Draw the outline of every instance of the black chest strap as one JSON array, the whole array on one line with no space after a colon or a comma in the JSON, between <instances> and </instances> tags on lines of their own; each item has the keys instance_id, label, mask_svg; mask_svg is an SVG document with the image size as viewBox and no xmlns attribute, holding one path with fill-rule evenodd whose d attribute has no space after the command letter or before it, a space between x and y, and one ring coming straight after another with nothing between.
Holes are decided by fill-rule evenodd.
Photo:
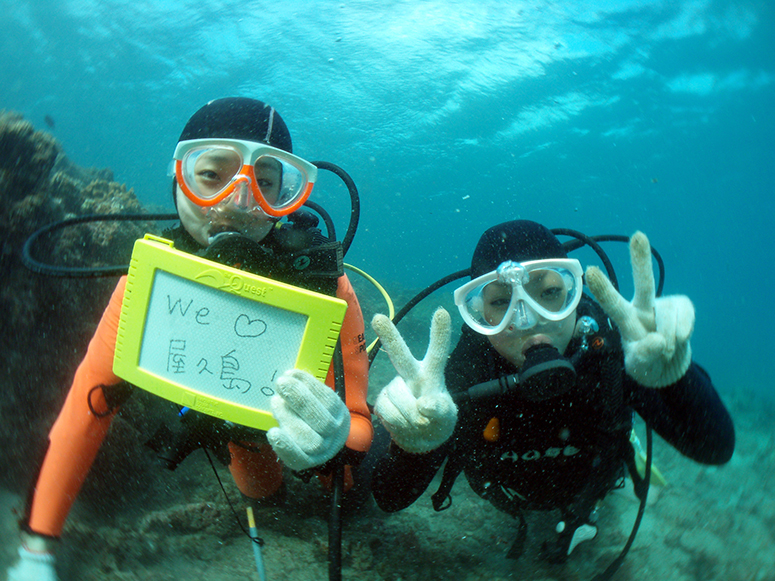
<instances>
[{"instance_id":1,"label":"black chest strap","mask_svg":"<svg viewBox=\"0 0 775 581\"><path fill-rule=\"evenodd\" d=\"M453 448L445 464L440 485L436 492L431 497L434 510L441 511L448 509L452 503L451 490L457 478L462 471L464 467L465 462L463 454Z\"/></svg>"}]
</instances>

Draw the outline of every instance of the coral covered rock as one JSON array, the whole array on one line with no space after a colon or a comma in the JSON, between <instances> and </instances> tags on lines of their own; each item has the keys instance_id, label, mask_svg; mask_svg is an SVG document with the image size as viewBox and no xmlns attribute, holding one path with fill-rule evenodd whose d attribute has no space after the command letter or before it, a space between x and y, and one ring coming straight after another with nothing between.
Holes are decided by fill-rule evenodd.
<instances>
[{"instance_id":1,"label":"coral covered rock","mask_svg":"<svg viewBox=\"0 0 775 581\"><path fill-rule=\"evenodd\" d=\"M37 469L36 450L44 445L46 434L61 405L76 366L82 358L94 328L116 283L116 278L84 279L60 278L34 273L23 266L21 256L25 241L42 226L67 218L91 214L139 213L141 207L133 191L113 181L111 171L77 168L62 154L62 148L52 136L36 130L18 114L0 111L0 231L3 235L0 256L0 309L3 314L0 331L0 373L4 394L0 401L0 446L5 452L0 458L0 475L10 483L18 478L31 475ZM110 222L84 224L62 230L40 240L34 247L34 258L43 262L66 266L122 265L128 263L133 241L151 229L149 223Z\"/></svg>"},{"instance_id":2,"label":"coral covered rock","mask_svg":"<svg viewBox=\"0 0 775 581\"><path fill-rule=\"evenodd\" d=\"M17 113L0 111L0 162L0 198L6 203L23 197L38 189L41 183L46 181L62 149L54 138L45 133L37 131Z\"/></svg>"}]
</instances>

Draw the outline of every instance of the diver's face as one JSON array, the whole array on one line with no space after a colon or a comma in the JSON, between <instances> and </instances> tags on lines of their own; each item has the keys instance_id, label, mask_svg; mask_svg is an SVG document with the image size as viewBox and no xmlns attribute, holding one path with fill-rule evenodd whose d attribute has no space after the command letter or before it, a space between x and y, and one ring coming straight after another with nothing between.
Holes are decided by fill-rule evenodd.
<instances>
[{"instance_id":1,"label":"diver's face","mask_svg":"<svg viewBox=\"0 0 775 581\"><path fill-rule=\"evenodd\" d=\"M209 245L213 236L221 232L238 232L257 242L263 240L273 227L274 221L261 210L245 182L236 186L234 192L215 206L203 207L192 202L178 186L176 190L177 208L181 223L188 233L200 244L205 247ZM204 174L213 186L219 178L215 175Z\"/></svg>"},{"instance_id":2,"label":"diver's face","mask_svg":"<svg viewBox=\"0 0 775 581\"><path fill-rule=\"evenodd\" d=\"M539 324L525 332L518 333L510 332L508 329L495 335L489 335L488 339L494 348L499 354L518 368L521 368L525 361L525 352L534 345L542 343L550 344L558 350L561 354L565 352L574 332L576 319L576 310L563 320L548 322L544 324Z\"/></svg>"}]
</instances>

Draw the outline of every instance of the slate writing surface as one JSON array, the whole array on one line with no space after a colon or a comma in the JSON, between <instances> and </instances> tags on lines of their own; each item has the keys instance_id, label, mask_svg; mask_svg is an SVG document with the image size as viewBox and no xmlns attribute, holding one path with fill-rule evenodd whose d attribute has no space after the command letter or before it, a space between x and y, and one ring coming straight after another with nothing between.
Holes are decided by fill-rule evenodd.
<instances>
[{"instance_id":1,"label":"slate writing surface","mask_svg":"<svg viewBox=\"0 0 775 581\"><path fill-rule=\"evenodd\" d=\"M307 323L307 316L216 290L162 270L156 270L151 290L138 367L200 393L254 409L271 410L268 399L274 394L274 380L285 371L294 367Z\"/></svg>"}]
</instances>

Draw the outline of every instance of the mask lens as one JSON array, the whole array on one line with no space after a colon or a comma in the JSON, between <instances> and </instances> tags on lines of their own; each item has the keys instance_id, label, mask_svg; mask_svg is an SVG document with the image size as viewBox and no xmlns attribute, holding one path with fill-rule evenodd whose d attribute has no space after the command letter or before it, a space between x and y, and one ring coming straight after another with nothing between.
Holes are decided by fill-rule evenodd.
<instances>
[{"instance_id":1,"label":"mask lens","mask_svg":"<svg viewBox=\"0 0 775 581\"><path fill-rule=\"evenodd\" d=\"M286 161L271 155L261 155L254 164L254 171L257 185L266 203L274 209L279 210L296 202L303 193L307 183L304 173L297 167Z\"/></svg>"},{"instance_id":2,"label":"mask lens","mask_svg":"<svg viewBox=\"0 0 775 581\"><path fill-rule=\"evenodd\" d=\"M535 269L529 272L529 281L523 287L528 296L540 307L554 313L560 313L571 303L574 295L575 279L568 270L560 268Z\"/></svg>"},{"instance_id":3,"label":"mask lens","mask_svg":"<svg viewBox=\"0 0 775 581\"><path fill-rule=\"evenodd\" d=\"M497 281L480 285L466 295L463 306L473 321L485 328L496 328L511 310L512 286Z\"/></svg>"},{"instance_id":4,"label":"mask lens","mask_svg":"<svg viewBox=\"0 0 775 581\"><path fill-rule=\"evenodd\" d=\"M221 146L210 146L193 149L186 154L182 161L182 177L185 184L194 195L204 201L212 200L229 185L231 181L239 172L242 166L242 157L236 150Z\"/></svg>"}]
</instances>

